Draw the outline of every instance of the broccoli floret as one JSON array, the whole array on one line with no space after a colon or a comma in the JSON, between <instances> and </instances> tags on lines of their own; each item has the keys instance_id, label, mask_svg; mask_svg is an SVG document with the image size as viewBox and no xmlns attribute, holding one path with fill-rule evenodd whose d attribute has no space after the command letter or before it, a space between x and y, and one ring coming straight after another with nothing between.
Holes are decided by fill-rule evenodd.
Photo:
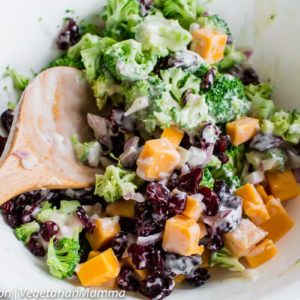
<instances>
[{"instance_id":1,"label":"broccoli floret","mask_svg":"<svg viewBox=\"0 0 300 300\"><path fill-rule=\"evenodd\" d=\"M300 140L300 113L297 111L293 111L291 115L292 121L290 126L287 132L284 137L286 141L287 141L294 144L298 144Z\"/></svg>"},{"instance_id":2,"label":"broccoli floret","mask_svg":"<svg viewBox=\"0 0 300 300\"><path fill-rule=\"evenodd\" d=\"M238 258L234 257L230 251L226 248L224 248L219 251L215 252L214 251L211 255L209 264L211 268L212 267L216 265L219 265L220 267L229 269L231 271L235 271L240 272L245 270L245 267L239 262Z\"/></svg>"},{"instance_id":3,"label":"broccoli floret","mask_svg":"<svg viewBox=\"0 0 300 300\"><path fill-rule=\"evenodd\" d=\"M87 163L91 166L93 167L97 167L99 163L100 157L102 151L101 146L97 141L87 142L83 143L79 142L77 135L72 135L71 139L77 159L81 162L83 163Z\"/></svg>"},{"instance_id":4,"label":"broccoli floret","mask_svg":"<svg viewBox=\"0 0 300 300\"><path fill-rule=\"evenodd\" d=\"M84 66L80 58L76 59L73 59L67 56L67 54L64 54L64 55L56 59L49 63L45 69L46 69L59 66L64 66L73 67L81 70L84 69Z\"/></svg>"},{"instance_id":5,"label":"broccoli floret","mask_svg":"<svg viewBox=\"0 0 300 300\"><path fill-rule=\"evenodd\" d=\"M172 96L178 103L182 104L183 96L187 91L197 94L199 93L201 80L195 76L188 72L183 71L181 68L171 68L166 70L162 70L160 73L162 80L170 86L170 92Z\"/></svg>"},{"instance_id":6,"label":"broccoli floret","mask_svg":"<svg viewBox=\"0 0 300 300\"><path fill-rule=\"evenodd\" d=\"M120 199L124 197L130 193L134 193L140 183L140 182L136 174L133 172L122 169L113 165L111 165L106 168L104 175L96 175L95 194L104 198L108 202L113 202Z\"/></svg>"},{"instance_id":7,"label":"broccoli floret","mask_svg":"<svg viewBox=\"0 0 300 300\"><path fill-rule=\"evenodd\" d=\"M251 84L247 86L245 86L245 94L247 98L251 101L251 105L250 112L251 116L261 119L268 119L275 112L276 108L274 103L270 98L273 91L273 87L269 84L271 83L265 82L267 83L262 83L258 85L255 85Z\"/></svg>"},{"instance_id":8,"label":"broccoli floret","mask_svg":"<svg viewBox=\"0 0 300 300\"><path fill-rule=\"evenodd\" d=\"M247 114L249 110L249 102L245 96L244 89L243 85L240 80L230 75L224 74L217 74L215 78L212 86L206 91L202 91L202 94L205 94L207 103L209 108L209 114L215 118L216 122L220 124L229 122Z\"/></svg>"},{"instance_id":9,"label":"broccoli floret","mask_svg":"<svg viewBox=\"0 0 300 300\"><path fill-rule=\"evenodd\" d=\"M42 207L40 212L37 214L36 219L41 223L48 222L46 221L51 221L55 222L58 226L60 230L67 228L68 230L61 231L61 234L65 237L71 238L78 241L80 231L82 231L83 227L79 221L76 213L76 209L80 206L80 202L76 201L70 201L64 200L60 202L60 208L53 207L49 202L45 202Z\"/></svg>"},{"instance_id":10,"label":"broccoli floret","mask_svg":"<svg viewBox=\"0 0 300 300\"><path fill-rule=\"evenodd\" d=\"M61 279L65 278L70 277L74 274L75 269L78 264L80 260L79 252L80 246L79 242L75 240L68 238L63 238L54 243L54 238L52 238L49 243L48 247L47 260L47 265L49 268L51 274L55 277Z\"/></svg>"},{"instance_id":11,"label":"broccoli floret","mask_svg":"<svg viewBox=\"0 0 300 300\"><path fill-rule=\"evenodd\" d=\"M204 170L203 176L201 182L200 181L200 186L207 187L211 189L213 189L214 185L214 179L210 170L207 166Z\"/></svg>"},{"instance_id":12,"label":"broccoli floret","mask_svg":"<svg viewBox=\"0 0 300 300\"><path fill-rule=\"evenodd\" d=\"M287 159L287 155L286 154L283 150L279 149L271 149L266 151L266 159L273 159L275 162L273 169L276 169L280 171L280 172L284 172L286 168Z\"/></svg>"},{"instance_id":13,"label":"broccoli floret","mask_svg":"<svg viewBox=\"0 0 300 300\"><path fill-rule=\"evenodd\" d=\"M141 20L140 11L140 3L136 0L108 0L106 5L102 13L102 17L105 22L105 28L103 34L116 40L119 41L134 37L134 33L137 25Z\"/></svg>"},{"instance_id":14,"label":"broccoli floret","mask_svg":"<svg viewBox=\"0 0 300 300\"><path fill-rule=\"evenodd\" d=\"M4 72L4 77L11 77L13 84L14 88L18 91L23 92L27 86L29 84L30 80L28 77L17 73L15 70L8 67L7 66L5 73Z\"/></svg>"},{"instance_id":15,"label":"broccoli floret","mask_svg":"<svg viewBox=\"0 0 300 300\"><path fill-rule=\"evenodd\" d=\"M40 225L35 221L32 222L24 224L19 227L15 229L15 233L17 238L26 244L29 240L31 235L34 233L38 232L40 228Z\"/></svg>"},{"instance_id":16,"label":"broccoli floret","mask_svg":"<svg viewBox=\"0 0 300 300\"><path fill-rule=\"evenodd\" d=\"M220 17L221 16L214 14L216 15L204 16L200 17L198 20L198 22L202 28L206 28L211 30L226 34L226 35L230 36L232 35L229 27L226 21Z\"/></svg>"},{"instance_id":17,"label":"broccoli floret","mask_svg":"<svg viewBox=\"0 0 300 300\"><path fill-rule=\"evenodd\" d=\"M247 59L246 55L243 52L243 51L236 49L234 45L229 45L225 47L224 57L221 62L217 64L218 70L221 72L223 72L233 67L241 64L245 62Z\"/></svg>"},{"instance_id":18,"label":"broccoli floret","mask_svg":"<svg viewBox=\"0 0 300 300\"><path fill-rule=\"evenodd\" d=\"M142 44L134 40L127 40L115 44L108 48L104 53L104 61L105 65L110 72L118 79L124 81L132 81L143 80L147 78L149 73L153 70L155 65L157 61L157 57L149 52L145 51L142 51Z\"/></svg>"},{"instance_id":19,"label":"broccoli floret","mask_svg":"<svg viewBox=\"0 0 300 300\"><path fill-rule=\"evenodd\" d=\"M199 1L197 0L156 0L155 3L156 7L160 8L163 13L165 17L178 20L181 25L182 26L187 29L189 29L189 26L193 23L195 23L199 15L201 15L204 9L199 5Z\"/></svg>"},{"instance_id":20,"label":"broccoli floret","mask_svg":"<svg viewBox=\"0 0 300 300\"><path fill-rule=\"evenodd\" d=\"M274 113L271 118L270 120L274 125L274 134L280 136L284 136L284 135L289 129L292 122L292 115L289 113L282 110L279 111Z\"/></svg>"},{"instance_id":21,"label":"broccoli floret","mask_svg":"<svg viewBox=\"0 0 300 300\"><path fill-rule=\"evenodd\" d=\"M144 49L156 54L159 56L166 56L170 51L174 51L173 52L187 49L187 45L191 42L192 38L191 34L180 26L177 20L168 20L161 16L154 16L150 15L145 18L144 21L139 24L136 31L136 40L142 43Z\"/></svg>"}]
</instances>

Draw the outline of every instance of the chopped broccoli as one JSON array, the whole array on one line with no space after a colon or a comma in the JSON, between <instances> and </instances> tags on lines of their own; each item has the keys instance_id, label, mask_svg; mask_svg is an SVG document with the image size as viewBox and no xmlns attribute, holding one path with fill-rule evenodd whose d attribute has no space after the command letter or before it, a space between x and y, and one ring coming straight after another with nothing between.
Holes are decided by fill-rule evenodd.
<instances>
[{"instance_id":1,"label":"chopped broccoli","mask_svg":"<svg viewBox=\"0 0 300 300\"><path fill-rule=\"evenodd\" d=\"M249 102L245 96L244 89L243 85L240 80L230 75L224 74L217 74L214 81L212 86L206 91L202 91L202 94L205 94L207 103L209 108L210 115L214 117L217 124L226 123L230 121L234 120L242 116L246 115L249 110Z\"/></svg>"},{"instance_id":2,"label":"chopped broccoli","mask_svg":"<svg viewBox=\"0 0 300 300\"><path fill-rule=\"evenodd\" d=\"M38 232L40 228L40 226L36 221L32 221L34 222L26 223L15 229L15 233L17 238L22 241L23 241L26 245L29 240L31 235L34 233Z\"/></svg>"},{"instance_id":3,"label":"chopped broccoli","mask_svg":"<svg viewBox=\"0 0 300 300\"><path fill-rule=\"evenodd\" d=\"M30 80L29 78L23 75L18 74L15 70L8 67L7 67L5 72L4 75L6 77L11 77L13 84L14 88L19 91L21 92L24 91L28 84L29 84Z\"/></svg>"},{"instance_id":4,"label":"chopped broccoli","mask_svg":"<svg viewBox=\"0 0 300 300\"><path fill-rule=\"evenodd\" d=\"M96 175L96 179L95 194L104 198L108 202L113 202L120 199L133 192L138 188L139 182L137 175L133 172L122 169L113 165L111 165L106 168L104 175Z\"/></svg>"},{"instance_id":5,"label":"chopped broccoli","mask_svg":"<svg viewBox=\"0 0 300 300\"><path fill-rule=\"evenodd\" d=\"M106 5L102 13L102 17L105 22L104 36L107 36L119 41L134 37L134 33L137 25L141 20L140 11L140 3L136 0L108 0Z\"/></svg>"},{"instance_id":6,"label":"chopped broccoli","mask_svg":"<svg viewBox=\"0 0 300 300\"><path fill-rule=\"evenodd\" d=\"M218 69L220 72L224 71L223 72L233 67L241 64L245 62L247 58L243 51L236 49L234 45L229 45L225 47L224 57L221 62L217 64Z\"/></svg>"},{"instance_id":7,"label":"chopped broccoli","mask_svg":"<svg viewBox=\"0 0 300 300\"><path fill-rule=\"evenodd\" d=\"M59 66L66 66L73 67L79 69L84 69L84 65L80 59L81 58L73 59L67 56L67 54L64 54L64 55L56 59L49 63L45 69L46 69Z\"/></svg>"},{"instance_id":8,"label":"chopped broccoli","mask_svg":"<svg viewBox=\"0 0 300 300\"><path fill-rule=\"evenodd\" d=\"M68 238L63 238L54 243L54 238L52 238L49 243L48 247L47 260L47 265L49 268L51 274L55 277L61 279L65 278L70 277L74 274L75 269L78 264L80 260L79 252L80 246L79 242L75 240Z\"/></svg>"},{"instance_id":9,"label":"chopped broccoli","mask_svg":"<svg viewBox=\"0 0 300 300\"><path fill-rule=\"evenodd\" d=\"M142 51L142 44L134 40L126 40L115 44L108 48L104 53L104 57L103 59L106 67L114 76L120 80L125 81L132 81L143 80L147 78L149 74L154 68L157 61L157 57L149 52L145 51Z\"/></svg>"},{"instance_id":10,"label":"chopped broccoli","mask_svg":"<svg viewBox=\"0 0 300 300\"><path fill-rule=\"evenodd\" d=\"M198 22L202 28L207 28L211 30L226 34L226 35L230 36L232 35L229 27L226 21L220 17L221 16L214 14L216 15L202 16L198 19Z\"/></svg>"},{"instance_id":11,"label":"chopped broccoli","mask_svg":"<svg viewBox=\"0 0 300 300\"><path fill-rule=\"evenodd\" d=\"M201 182L200 181L200 186L207 187L211 189L213 189L214 185L214 179L210 170L207 166L204 170L203 176Z\"/></svg>"},{"instance_id":12,"label":"chopped broccoli","mask_svg":"<svg viewBox=\"0 0 300 300\"><path fill-rule=\"evenodd\" d=\"M196 94L199 92L200 88L200 84L201 80L195 76L190 73L184 71L180 68L172 68L165 70L161 70L160 74L163 81L168 84L170 85L170 92L172 96L178 103L182 104L183 100L183 95L188 91L193 93Z\"/></svg>"},{"instance_id":13,"label":"chopped broccoli","mask_svg":"<svg viewBox=\"0 0 300 300\"><path fill-rule=\"evenodd\" d=\"M76 209L80 206L80 202L76 201L64 200L60 202L60 208L53 207L49 202L45 202L42 207L41 211L37 214L36 218L39 222L43 223L47 221L51 221L55 222L58 226L61 234L65 237L71 238L78 241L79 233L82 231L83 227L79 221L76 213Z\"/></svg>"},{"instance_id":14,"label":"chopped broccoli","mask_svg":"<svg viewBox=\"0 0 300 300\"><path fill-rule=\"evenodd\" d=\"M284 134L288 131L292 121L292 115L289 113L282 110L275 112L272 116L270 120L274 125L274 134L280 136L284 136Z\"/></svg>"},{"instance_id":15,"label":"chopped broccoli","mask_svg":"<svg viewBox=\"0 0 300 300\"><path fill-rule=\"evenodd\" d=\"M87 142L83 143L79 142L77 135L72 135L71 139L77 159L81 162L83 163L87 163L91 166L93 167L97 167L99 163L100 157L102 151L101 146L97 141Z\"/></svg>"},{"instance_id":16,"label":"chopped broccoli","mask_svg":"<svg viewBox=\"0 0 300 300\"><path fill-rule=\"evenodd\" d=\"M211 254L209 265L212 267L216 265L219 265L220 267L229 269L231 271L235 271L240 272L245 270L245 267L239 262L238 258L234 257L230 251L226 248L224 248L220 250Z\"/></svg>"},{"instance_id":17,"label":"chopped broccoli","mask_svg":"<svg viewBox=\"0 0 300 300\"><path fill-rule=\"evenodd\" d=\"M265 82L267 83L262 83L258 85L255 85L251 84L247 86L245 86L245 94L247 98L251 101L251 105L250 112L251 116L261 119L266 119L270 118L273 113L274 113L276 108L275 107L274 103L270 98L273 91L273 87L269 84L271 83Z\"/></svg>"},{"instance_id":18,"label":"chopped broccoli","mask_svg":"<svg viewBox=\"0 0 300 300\"><path fill-rule=\"evenodd\" d=\"M276 169L280 171L280 172L284 172L286 168L287 158L287 157L286 153L282 150L277 148L278 149L271 149L266 151L266 159L273 159L275 162L273 169Z\"/></svg>"},{"instance_id":19,"label":"chopped broccoli","mask_svg":"<svg viewBox=\"0 0 300 300\"><path fill-rule=\"evenodd\" d=\"M163 13L165 17L178 20L181 25L182 26L187 29L188 29L191 24L196 22L198 16L202 13L203 9L203 8L199 6L199 1L197 0L156 0L155 3L156 7L160 8Z\"/></svg>"},{"instance_id":20,"label":"chopped broccoli","mask_svg":"<svg viewBox=\"0 0 300 300\"><path fill-rule=\"evenodd\" d=\"M170 51L174 51L173 52L187 49L187 45L191 42L192 38L191 34L180 26L177 20L168 20L161 16L156 16L150 15L145 18L144 21L139 24L136 31L135 39L143 44L143 48L156 54L159 56L166 56Z\"/></svg>"},{"instance_id":21,"label":"chopped broccoli","mask_svg":"<svg viewBox=\"0 0 300 300\"><path fill-rule=\"evenodd\" d=\"M298 144L300 140L300 113L296 111L293 111L291 115L292 115L291 117L292 119L291 124L287 132L284 137L286 141L290 142L294 144Z\"/></svg>"}]
</instances>

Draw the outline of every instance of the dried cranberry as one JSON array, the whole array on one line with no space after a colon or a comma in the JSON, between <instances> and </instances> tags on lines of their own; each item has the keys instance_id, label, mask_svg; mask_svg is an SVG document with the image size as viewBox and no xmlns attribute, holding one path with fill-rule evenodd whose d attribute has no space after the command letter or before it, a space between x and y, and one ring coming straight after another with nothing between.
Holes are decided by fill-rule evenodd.
<instances>
[{"instance_id":1,"label":"dried cranberry","mask_svg":"<svg viewBox=\"0 0 300 300\"><path fill-rule=\"evenodd\" d=\"M18 216L10 214L8 214L7 217L7 222L10 227L15 228L19 226L20 224L21 226L20 218L18 218Z\"/></svg>"},{"instance_id":2,"label":"dried cranberry","mask_svg":"<svg viewBox=\"0 0 300 300\"><path fill-rule=\"evenodd\" d=\"M255 70L251 67L247 67L249 68L243 69L242 75L240 77L244 85L255 84L253 85L258 85L260 82L259 77Z\"/></svg>"},{"instance_id":3,"label":"dried cranberry","mask_svg":"<svg viewBox=\"0 0 300 300\"><path fill-rule=\"evenodd\" d=\"M216 194L210 189L206 187L201 187L200 191L199 189L199 193L200 193L204 196L202 201L205 205L204 210L204 214L208 216L214 216L218 214L219 208L219 204L220 206L219 200Z\"/></svg>"},{"instance_id":4,"label":"dried cranberry","mask_svg":"<svg viewBox=\"0 0 300 300\"><path fill-rule=\"evenodd\" d=\"M122 232L117 233L112 240L110 246L113 250L118 259L121 259L127 247L127 243L128 235L127 233L120 231Z\"/></svg>"},{"instance_id":5,"label":"dried cranberry","mask_svg":"<svg viewBox=\"0 0 300 300\"><path fill-rule=\"evenodd\" d=\"M185 132L182 140L180 144L180 146L186 149L189 149L191 147L192 143L190 136L186 133Z\"/></svg>"},{"instance_id":6,"label":"dried cranberry","mask_svg":"<svg viewBox=\"0 0 300 300\"><path fill-rule=\"evenodd\" d=\"M146 198L152 205L159 206L167 206L170 198L170 193L169 189L165 186L159 183L151 182L153 183L149 183L146 190Z\"/></svg>"},{"instance_id":7,"label":"dried cranberry","mask_svg":"<svg viewBox=\"0 0 300 300\"><path fill-rule=\"evenodd\" d=\"M136 232L136 222L132 219L124 217L120 217L119 224L121 228L121 230L128 233L132 233Z\"/></svg>"},{"instance_id":8,"label":"dried cranberry","mask_svg":"<svg viewBox=\"0 0 300 300\"><path fill-rule=\"evenodd\" d=\"M28 223L33 221L34 219L33 213L37 205L33 204L29 205L26 205L23 210L21 216L22 223Z\"/></svg>"},{"instance_id":9,"label":"dried cranberry","mask_svg":"<svg viewBox=\"0 0 300 300\"><path fill-rule=\"evenodd\" d=\"M7 138L5 137L0 136L0 156L1 156L5 148L6 142L7 142Z\"/></svg>"},{"instance_id":10,"label":"dried cranberry","mask_svg":"<svg viewBox=\"0 0 300 300\"><path fill-rule=\"evenodd\" d=\"M194 194L196 193L199 187L199 185L202 179L203 173L203 169L200 167L194 167L187 173L179 177L178 188L184 191L189 193Z\"/></svg>"},{"instance_id":11,"label":"dried cranberry","mask_svg":"<svg viewBox=\"0 0 300 300\"><path fill-rule=\"evenodd\" d=\"M137 279L135 279L133 270L129 267L125 266L123 266L118 277L118 287L123 290L128 291L137 291L139 287L139 283Z\"/></svg>"},{"instance_id":12,"label":"dried cranberry","mask_svg":"<svg viewBox=\"0 0 300 300\"><path fill-rule=\"evenodd\" d=\"M141 12L142 16L146 16L147 14L150 10L153 4L153 0L139 0L141 8Z\"/></svg>"},{"instance_id":13,"label":"dried cranberry","mask_svg":"<svg viewBox=\"0 0 300 300\"><path fill-rule=\"evenodd\" d=\"M157 300L162 299L170 295L173 290L175 286L175 284L172 278L165 276L160 276L162 275L153 276L151 275L147 277L147 278L140 282L140 286L139 290L141 294L150 299L155 299Z\"/></svg>"},{"instance_id":14,"label":"dried cranberry","mask_svg":"<svg viewBox=\"0 0 300 300\"><path fill-rule=\"evenodd\" d=\"M199 268L195 271L194 271L193 275L188 276L185 280L187 282L193 286L195 287L199 287L205 284L206 282L210 277L210 276L207 270L203 268Z\"/></svg>"},{"instance_id":15,"label":"dried cranberry","mask_svg":"<svg viewBox=\"0 0 300 300\"><path fill-rule=\"evenodd\" d=\"M162 273L164 270L164 261L162 253L163 252L159 249L155 249L157 248L152 247L148 254L148 261L147 266L150 273L151 274L153 275L158 274L162 274Z\"/></svg>"},{"instance_id":16,"label":"dried cranberry","mask_svg":"<svg viewBox=\"0 0 300 300\"><path fill-rule=\"evenodd\" d=\"M178 186L179 180L179 174L177 174L176 170L170 177L168 181L167 186L169 190L173 190Z\"/></svg>"},{"instance_id":17,"label":"dried cranberry","mask_svg":"<svg viewBox=\"0 0 300 300\"><path fill-rule=\"evenodd\" d=\"M204 77L201 82L201 89L206 90L210 89L212 86L214 82L214 79L216 74L216 70L215 68L211 68L204 76Z\"/></svg>"},{"instance_id":18,"label":"dried cranberry","mask_svg":"<svg viewBox=\"0 0 300 300\"><path fill-rule=\"evenodd\" d=\"M14 111L10 109L6 109L1 115L0 120L1 118L1 123L3 127L7 132L8 133L10 132L14 117Z\"/></svg>"},{"instance_id":19,"label":"dried cranberry","mask_svg":"<svg viewBox=\"0 0 300 300\"><path fill-rule=\"evenodd\" d=\"M59 35L56 41L57 47L61 50L66 50L77 43L78 42L80 38L79 27L75 20L71 18L70 18L68 19L67 19L66 23L63 29Z\"/></svg>"},{"instance_id":20,"label":"dried cranberry","mask_svg":"<svg viewBox=\"0 0 300 300\"><path fill-rule=\"evenodd\" d=\"M217 234L213 234L210 239L207 246L208 249L214 252L214 251L218 251L222 249L224 246L224 244L222 236Z\"/></svg>"},{"instance_id":21,"label":"dried cranberry","mask_svg":"<svg viewBox=\"0 0 300 300\"><path fill-rule=\"evenodd\" d=\"M167 206L162 207L158 206L154 206L152 209L152 218L155 224L162 228L164 227L166 222L169 217L169 211Z\"/></svg>"},{"instance_id":22,"label":"dried cranberry","mask_svg":"<svg viewBox=\"0 0 300 300\"><path fill-rule=\"evenodd\" d=\"M82 206L81 206L77 208L76 211L77 216L81 222L87 232L92 233L94 233L93 232L95 228L95 223L90 220L87 214L83 208Z\"/></svg>"},{"instance_id":23,"label":"dried cranberry","mask_svg":"<svg viewBox=\"0 0 300 300\"><path fill-rule=\"evenodd\" d=\"M49 242L52 237L57 235L59 231L59 227L58 226L55 222L50 221L46 221L48 222L43 223L40 228L40 233L43 238L46 242Z\"/></svg>"},{"instance_id":24,"label":"dried cranberry","mask_svg":"<svg viewBox=\"0 0 300 300\"><path fill-rule=\"evenodd\" d=\"M227 135L223 136L220 136L215 145L213 154L217 156L220 161L224 164L228 162L229 161L229 157L227 156L225 152L228 148L230 144L230 137Z\"/></svg>"},{"instance_id":25,"label":"dried cranberry","mask_svg":"<svg viewBox=\"0 0 300 300\"><path fill-rule=\"evenodd\" d=\"M11 213L14 209L14 203L11 199L11 201L9 201L3 204L0 208L2 210L4 214L8 214Z\"/></svg>"},{"instance_id":26,"label":"dried cranberry","mask_svg":"<svg viewBox=\"0 0 300 300\"><path fill-rule=\"evenodd\" d=\"M151 215L149 208L149 207L146 202L142 202L144 203L137 203L135 207L135 218L138 226L141 226L147 218L149 218Z\"/></svg>"},{"instance_id":27,"label":"dried cranberry","mask_svg":"<svg viewBox=\"0 0 300 300\"><path fill-rule=\"evenodd\" d=\"M214 190L218 196L221 200L230 196L231 194L230 190L228 186L224 180L216 180L214 186Z\"/></svg>"},{"instance_id":28,"label":"dried cranberry","mask_svg":"<svg viewBox=\"0 0 300 300\"><path fill-rule=\"evenodd\" d=\"M32 253L36 256L40 256L41 257L45 256L45 250L38 240L38 233L33 233L30 238L27 244L27 246Z\"/></svg>"},{"instance_id":29,"label":"dried cranberry","mask_svg":"<svg viewBox=\"0 0 300 300\"><path fill-rule=\"evenodd\" d=\"M147 220L143 223L141 225L138 229L137 234L138 232L138 236L148 236L158 232L158 226L150 219L148 220Z\"/></svg>"},{"instance_id":30,"label":"dried cranberry","mask_svg":"<svg viewBox=\"0 0 300 300\"><path fill-rule=\"evenodd\" d=\"M146 247L140 246L136 244L131 244L128 249L128 253L132 260L132 262L135 268L139 270L146 269L147 265L149 249L150 248Z\"/></svg>"},{"instance_id":31,"label":"dried cranberry","mask_svg":"<svg viewBox=\"0 0 300 300\"><path fill-rule=\"evenodd\" d=\"M169 213L173 215L180 214L185 210L187 201L187 194L182 192L178 193L177 193L172 196L169 203Z\"/></svg>"}]
</instances>

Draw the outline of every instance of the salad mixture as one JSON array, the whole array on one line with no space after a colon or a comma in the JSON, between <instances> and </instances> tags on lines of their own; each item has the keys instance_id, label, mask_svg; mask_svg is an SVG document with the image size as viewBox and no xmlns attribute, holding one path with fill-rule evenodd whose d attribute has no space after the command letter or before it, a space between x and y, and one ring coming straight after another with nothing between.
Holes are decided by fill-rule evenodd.
<instances>
[{"instance_id":1,"label":"salad mixture","mask_svg":"<svg viewBox=\"0 0 300 300\"><path fill-rule=\"evenodd\" d=\"M87 115L87 123L94 132L95 140L82 142L75 134L71 137L74 147L74 152L80 163L103 168L104 172L96 176L94 188L83 190L39 190L20 195L0 207L17 236L34 255L43 257L51 275L61 279L77 275L83 286L101 286L105 284L128 291L137 291L151 299L161 299L169 295L177 284L184 282L192 287L201 287L210 278L210 269L221 267L233 272L245 272L247 268L255 268L265 263L277 254L275 243L291 229L294 223L283 206L286 202L300 194L297 182L300 178L300 113L296 111L288 112L276 107L272 99L273 86L268 82L261 82L256 72L247 62L252 52L236 48L229 26L220 16L209 12L195 0L108 0L102 12L102 21L100 25L80 26L74 19L67 19L64 28L57 38L57 45L64 53L46 67L69 66L82 69L94 93L99 112ZM2 125L9 133L15 112L11 107L1 115ZM8 68L17 89L24 90L30 81ZM7 138L1 136L0 142L2 151Z\"/></svg>"}]
</instances>

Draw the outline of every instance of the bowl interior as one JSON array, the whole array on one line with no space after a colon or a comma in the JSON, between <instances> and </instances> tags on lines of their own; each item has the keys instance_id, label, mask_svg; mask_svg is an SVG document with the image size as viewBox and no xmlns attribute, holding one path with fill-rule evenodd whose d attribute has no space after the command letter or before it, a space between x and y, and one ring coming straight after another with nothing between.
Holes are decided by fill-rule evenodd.
<instances>
[{"instance_id":1,"label":"bowl interior","mask_svg":"<svg viewBox=\"0 0 300 300\"><path fill-rule=\"evenodd\" d=\"M284 109L299 108L300 85L298 83L298 72L300 68L300 42L299 38L300 20L297 16L300 6L300 2L289 0L216 0L208 6L213 12L220 13L230 24L238 46L250 46L254 51L252 61L260 76L264 80L270 80L276 87L274 95L277 104ZM56 56L54 40L64 17L71 16L76 18L96 15L105 1L93 0L87 0L83 2L79 0L67 0L42 2L38 0L31 0L23 1L11 0L5 2L5 9L0 10L0 35L1 39L0 58L0 73L9 65L19 72L29 75L40 70L52 58ZM201 289L187 290L180 287L169 299L193 298L201 295L202 299L242 299L250 299L254 297L266 299L281 299L286 296L290 299L297 299L297 285L300 269L295 263L300 257L298 249L300 242L300 224L297 220L300 216L300 206L299 199L294 199L287 204L287 208L292 218L296 221L296 225L278 244L279 253L273 260L243 277L228 277L227 273L217 273L211 281ZM0 227L1 245L0 249L1 265L5 270L0 276L0 287L10 289L16 288L48 289L60 289L73 287L69 282L57 280L48 275L44 268L44 263L34 257L17 241L12 232L0 216ZM0 110L4 109L8 101L13 101L15 97L8 80L1 80L0 87ZM67 13L67 8L72 13Z\"/></svg>"}]
</instances>

